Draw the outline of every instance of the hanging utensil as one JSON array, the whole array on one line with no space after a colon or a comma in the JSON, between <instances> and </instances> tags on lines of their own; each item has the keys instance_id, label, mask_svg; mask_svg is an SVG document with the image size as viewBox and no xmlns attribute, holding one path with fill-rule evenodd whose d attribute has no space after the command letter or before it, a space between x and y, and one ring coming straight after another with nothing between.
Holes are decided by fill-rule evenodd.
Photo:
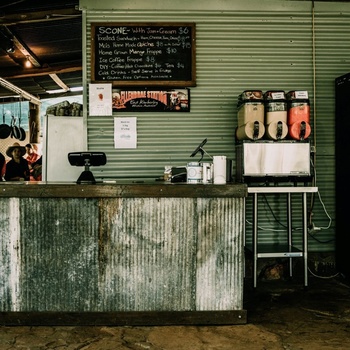
<instances>
[{"instance_id":1,"label":"hanging utensil","mask_svg":"<svg viewBox=\"0 0 350 350\"><path fill-rule=\"evenodd\" d=\"M20 133L21 134L19 139L20 141L24 141L26 138L26 131L21 127L21 123L22 109L21 110L22 101L18 102L20 103L19 108L19 122L18 126Z\"/></svg>"},{"instance_id":2,"label":"hanging utensil","mask_svg":"<svg viewBox=\"0 0 350 350\"><path fill-rule=\"evenodd\" d=\"M5 139L9 137L11 133L11 127L5 123L5 119L4 106L3 109L3 124L0 125L0 139Z\"/></svg>"},{"instance_id":3,"label":"hanging utensil","mask_svg":"<svg viewBox=\"0 0 350 350\"><path fill-rule=\"evenodd\" d=\"M34 143L36 142L35 140L37 128L36 129L36 124L33 120L30 127L30 143Z\"/></svg>"},{"instance_id":4,"label":"hanging utensil","mask_svg":"<svg viewBox=\"0 0 350 350\"><path fill-rule=\"evenodd\" d=\"M21 133L17 125L16 124L16 119L13 115L12 117L12 133L11 137L15 137L16 139L20 139L21 135Z\"/></svg>"}]
</instances>

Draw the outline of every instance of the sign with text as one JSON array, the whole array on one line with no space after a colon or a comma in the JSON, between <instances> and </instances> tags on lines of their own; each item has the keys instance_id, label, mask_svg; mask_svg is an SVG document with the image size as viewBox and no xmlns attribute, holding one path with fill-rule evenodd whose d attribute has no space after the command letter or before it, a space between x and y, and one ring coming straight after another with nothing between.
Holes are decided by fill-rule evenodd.
<instances>
[{"instance_id":1,"label":"sign with text","mask_svg":"<svg viewBox=\"0 0 350 350\"><path fill-rule=\"evenodd\" d=\"M195 30L195 23L92 23L92 41L91 46L92 68L92 82L110 82L114 85L143 86L157 85L180 86L196 86Z\"/></svg>"},{"instance_id":2,"label":"sign with text","mask_svg":"<svg viewBox=\"0 0 350 350\"><path fill-rule=\"evenodd\" d=\"M112 102L112 86L109 82L108 84L89 84L89 115L94 116L107 116L112 115L112 110L111 106Z\"/></svg>"},{"instance_id":3,"label":"sign with text","mask_svg":"<svg viewBox=\"0 0 350 350\"><path fill-rule=\"evenodd\" d=\"M116 149L121 149L126 148L133 149L137 148L137 117L132 117L130 118L114 118L114 145Z\"/></svg>"},{"instance_id":4,"label":"sign with text","mask_svg":"<svg viewBox=\"0 0 350 350\"><path fill-rule=\"evenodd\" d=\"M112 92L112 105L113 111L128 112L190 112L189 89L154 90L135 90L113 89Z\"/></svg>"}]
</instances>

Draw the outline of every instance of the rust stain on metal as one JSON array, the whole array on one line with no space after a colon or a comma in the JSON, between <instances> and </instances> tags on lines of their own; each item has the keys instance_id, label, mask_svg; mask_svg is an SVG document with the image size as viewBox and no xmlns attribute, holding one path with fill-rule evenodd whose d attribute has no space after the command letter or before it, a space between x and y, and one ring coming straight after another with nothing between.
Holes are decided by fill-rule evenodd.
<instances>
[{"instance_id":1,"label":"rust stain on metal","mask_svg":"<svg viewBox=\"0 0 350 350\"><path fill-rule=\"evenodd\" d=\"M112 198L114 199L107 198L99 199L98 203L99 209L99 221L98 230L99 228L98 237L98 255L99 269L100 277L104 275L108 261L108 256L107 251L110 244L111 227L121 209L121 205L122 199L118 198Z\"/></svg>"}]
</instances>

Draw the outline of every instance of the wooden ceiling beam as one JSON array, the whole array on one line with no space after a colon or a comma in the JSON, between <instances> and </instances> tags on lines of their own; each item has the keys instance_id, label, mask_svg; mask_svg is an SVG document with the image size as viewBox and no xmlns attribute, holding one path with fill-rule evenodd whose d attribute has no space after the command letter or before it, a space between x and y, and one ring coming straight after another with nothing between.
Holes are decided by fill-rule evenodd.
<instances>
[{"instance_id":1,"label":"wooden ceiling beam","mask_svg":"<svg viewBox=\"0 0 350 350\"><path fill-rule=\"evenodd\" d=\"M58 9L50 11L49 10L41 11L30 12L2 15L0 14L0 25L4 25L8 26L15 25L23 23L28 23L48 21L55 21L60 20L71 19L75 17L81 17L82 13L78 8L67 8L63 9Z\"/></svg>"},{"instance_id":2,"label":"wooden ceiling beam","mask_svg":"<svg viewBox=\"0 0 350 350\"><path fill-rule=\"evenodd\" d=\"M11 75L2 74L1 76L6 79L18 79L32 77L43 76L53 74L58 74L69 73L79 71L83 70L82 69L82 65L76 65L72 66L61 66L42 68L38 69L34 68L32 68L29 70L23 70L22 72L18 72Z\"/></svg>"}]
</instances>

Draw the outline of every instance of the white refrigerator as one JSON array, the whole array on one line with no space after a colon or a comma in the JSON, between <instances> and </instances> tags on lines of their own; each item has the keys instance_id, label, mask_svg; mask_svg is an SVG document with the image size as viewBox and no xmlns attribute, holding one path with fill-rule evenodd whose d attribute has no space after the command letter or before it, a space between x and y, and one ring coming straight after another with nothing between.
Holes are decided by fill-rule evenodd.
<instances>
[{"instance_id":1,"label":"white refrigerator","mask_svg":"<svg viewBox=\"0 0 350 350\"><path fill-rule=\"evenodd\" d=\"M43 152L42 181L60 182L75 182L84 169L83 167L71 166L68 160L68 153L73 152L86 151L86 140L83 119L83 117L75 117L69 116L65 117L61 116L46 115L44 120L43 139Z\"/></svg>"}]
</instances>

